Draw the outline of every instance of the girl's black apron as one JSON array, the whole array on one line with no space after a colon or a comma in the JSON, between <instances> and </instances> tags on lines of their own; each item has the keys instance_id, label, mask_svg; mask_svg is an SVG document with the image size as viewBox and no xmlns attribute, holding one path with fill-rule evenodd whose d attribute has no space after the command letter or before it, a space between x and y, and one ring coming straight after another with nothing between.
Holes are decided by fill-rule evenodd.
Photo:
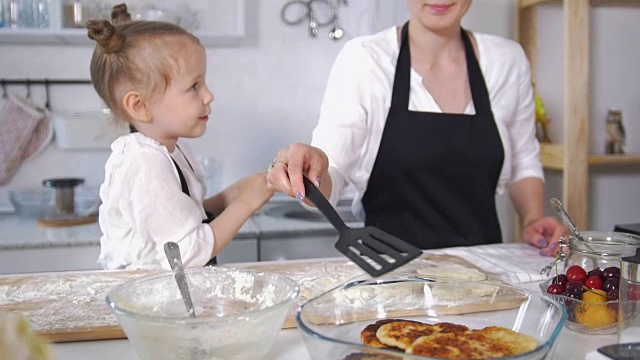
<instances>
[{"instance_id":1,"label":"girl's black apron","mask_svg":"<svg viewBox=\"0 0 640 360\"><path fill-rule=\"evenodd\" d=\"M190 193L186 179L183 173L175 160L171 158L178 173L182 191L184 194L190 197ZM202 220L203 224L207 223L207 224L211 222L216 216L205 210L207 218ZM214 257L208 261L204 266L212 266L217 264L217 259ZM187 163L193 172L191 165L185 157Z\"/></svg>"},{"instance_id":2,"label":"girl's black apron","mask_svg":"<svg viewBox=\"0 0 640 360\"><path fill-rule=\"evenodd\" d=\"M402 29L401 45L396 68L391 104L377 156L362 202L366 215L365 223L379 228L424 249L494 243L502 242L501 232L495 206L495 191L504 159L504 152L501 139L493 116L488 91L468 34L461 28L465 50L468 75L476 115L409 111L409 102L411 63L407 22Z\"/></svg>"}]
</instances>

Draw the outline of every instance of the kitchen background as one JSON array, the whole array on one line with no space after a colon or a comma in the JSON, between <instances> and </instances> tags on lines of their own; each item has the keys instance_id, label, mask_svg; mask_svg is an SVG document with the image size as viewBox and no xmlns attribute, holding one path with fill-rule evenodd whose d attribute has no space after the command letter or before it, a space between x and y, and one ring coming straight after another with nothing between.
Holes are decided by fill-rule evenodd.
<instances>
[{"instance_id":1,"label":"kitchen background","mask_svg":"<svg viewBox=\"0 0 640 360\"><path fill-rule=\"evenodd\" d=\"M295 142L308 142L317 119L327 77L336 54L349 38L381 30L406 20L406 2L398 0L350 0L339 10L346 36L338 42L327 37L328 28L321 28L317 38L309 38L306 25L288 26L279 17L286 0L246 0L246 36L239 46L208 47L208 82L215 95L210 123L206 135L191 142L201 155L214 157L221 162L222 177L220 183L225 186L250 173L265 170L279 148ZM621 109L627 134L626 151L639 154L640 110L640 73L637 69L640 53L638 8L597 8L592 10L592 61L591 152L602 154L606 137L605 122L607 109ZM0 78L89 79L90 46L0 44ZM603 168L590 171L589 228L595 230L612 230L614 224L640 222L640 172L636 169ZM43 178L76 176L85 178L88 184L100 185L109 150L61 150L54 141L43 153L25 162L10 183L0 188L0 196L6 197L9 189L39 187ZM539 7L539 63L536 87L544 100L551 121L550 134L557 143L562 137L562 13L559 6L547 5ZM463 24L470 29L515 38L515 10L513 0L475 0ZM102 104L90 85L51 87L51 108L57 112L73 112L100 109ZM513 239L513 210L507 197L499 196L499 209L505 239ZM561 185L559 173L547 171L547 197L560 197ZM44 103L44 89L32 87L33 101ZM23 95L25 88L11 85L7 90Z\"/></svg>"}]
</instances>

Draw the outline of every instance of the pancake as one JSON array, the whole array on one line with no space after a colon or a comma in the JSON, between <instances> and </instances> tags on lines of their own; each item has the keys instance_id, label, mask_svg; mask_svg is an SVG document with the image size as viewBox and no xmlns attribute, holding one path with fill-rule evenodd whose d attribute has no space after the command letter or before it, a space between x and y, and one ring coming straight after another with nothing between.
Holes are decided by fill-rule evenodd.
<instances>
[{"instance_id":1,"label":"pancake","mask_svg":"<svg viewBox=\"0 0 640 360\"><path fill-rule=\"evenodd\" d=\"M427 324L414 321L404 320L398 320L381 325L375 335L381 344L405 350L411 346L418 338L438 333L464 332L469 330L466 326L448 323Z\"/></svg>"},{"instance_id":2,"label":"pancake","mask_svg":"<svg viewBox=\"0 0 640 360\"><path fill-rule=\"evenodd\" d=\"M393 319L384 319L376 322L365 327L361 332L361 340L363 344L368 346L387 349L402 350L398 348L391 346L386 345L381 343L376 336L376 333L380 327L384 325L399 320Z\"/></svg>"},{"instance_id":3,"label":"pancake","mask_svg":"<svg viewBox=\"0 0 640 360\"><path fill-rule=\"evenodd\" d=\"M513 351L513 354L517 354L527 352L535 349L538 345L538 341L533 337L519 333L503 327L491 326L476 331L485 335L494 343L506 346Z\"/></svg>"},{"instance_id":4,"label":"pancake","mask_svg":"<svg viewBox=\"0 0 640 360\"><path fill-rule=\"evenodd\" d=\"M433 324L428 324L416 321L399 319L383 319L367 326L361 331L361 340L366 345L379 348L396 350L411 354L448 359L476 359L497 358L524 353L535 349L538 344L537 339L503 327L491 326L476 330L471 330L467 326L444 322ZM388 355L360 353L352 353L343 360L367 360L390 359Z\"/></svg>"},{"instance_id":5,"label":"pancake","mask_svg":"<svg viewBox=\"0 0 640 360\"><path fill-rule=\"evenodd\" d=\"M537 345L537 341L533 338L502 327L488 327L483 329L444 334L445 333L437 333L419 338L405 352L417 355L451 359L476 359L497 358L519 354L535 349Z\"/></svg>"}]
</instances>

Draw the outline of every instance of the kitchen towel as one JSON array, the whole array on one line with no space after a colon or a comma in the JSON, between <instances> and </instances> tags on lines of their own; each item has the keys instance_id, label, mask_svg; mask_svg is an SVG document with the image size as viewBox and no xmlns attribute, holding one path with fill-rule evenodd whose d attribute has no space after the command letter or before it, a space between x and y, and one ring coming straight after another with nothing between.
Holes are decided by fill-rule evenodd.
<instances>
[{"instance_id":1,"label":"kitchen towel","mask_svg":"<svg viewBox=\"0 0 640 360\"><path fill-rule=\"evenodd\" d=\"M14 94L10 94L8 98L4 103L3 110L0 114L0 185L6 184L14 175L25 157L25 152L27 148L31 148L30 142L35 130L45 118L45 114ZM34 145L35 149L41 147Z\"/></svg>"},{"instance_id":2,"label":"kitchen towel","mask_svg":"<svg viewBox=\"0 0 640 360\"><path fill-rule=\"evenodd\" d=\"M522 243L512 243L508 244L494 244L469 247L459 247L427 251L427 252L454 255L462 258L477 266L484 271L494 275L504 281L511 284L517 284L531 282L537 282L545 280L550 276L540 274L541 269L553 261L552 257L541 256L538 249L528 244Z\"/></svg>"},{"instance_id":3,"label":"kitchen towel","mask_svg":"<svg viewBox=\"0 0 640 360\"><path fill-rule=\"evenodd\" d=\"M34 130L23 153L23 161L33 157L34 157L44 150L49 145L53 138L54 132L53 122L47 112L43 112L43 116L42 118ZM40 111L42 110L38 109L36 110Z\"/></svg>"}]
</instances>

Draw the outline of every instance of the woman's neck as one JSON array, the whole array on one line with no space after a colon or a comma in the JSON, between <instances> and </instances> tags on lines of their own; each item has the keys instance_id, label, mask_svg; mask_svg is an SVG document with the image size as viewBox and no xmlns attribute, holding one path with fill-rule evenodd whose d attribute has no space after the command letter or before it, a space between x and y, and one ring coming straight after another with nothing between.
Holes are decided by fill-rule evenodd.
<instances>
[{"instance_id":1,"label":"woman's neck","mask_svg":"<svg viewBox=\"0 0 640 360\"><path fill-rule=\"evenodd\" d=\"M431 30L424 26L417 20L413 20L409 22L409 40L412 58L418 58L424 66L431 67L442 62L457 62L464 58L464 45L462 41L460 26L455 26L436 32Z\"/></svg>"}]
</instances>

